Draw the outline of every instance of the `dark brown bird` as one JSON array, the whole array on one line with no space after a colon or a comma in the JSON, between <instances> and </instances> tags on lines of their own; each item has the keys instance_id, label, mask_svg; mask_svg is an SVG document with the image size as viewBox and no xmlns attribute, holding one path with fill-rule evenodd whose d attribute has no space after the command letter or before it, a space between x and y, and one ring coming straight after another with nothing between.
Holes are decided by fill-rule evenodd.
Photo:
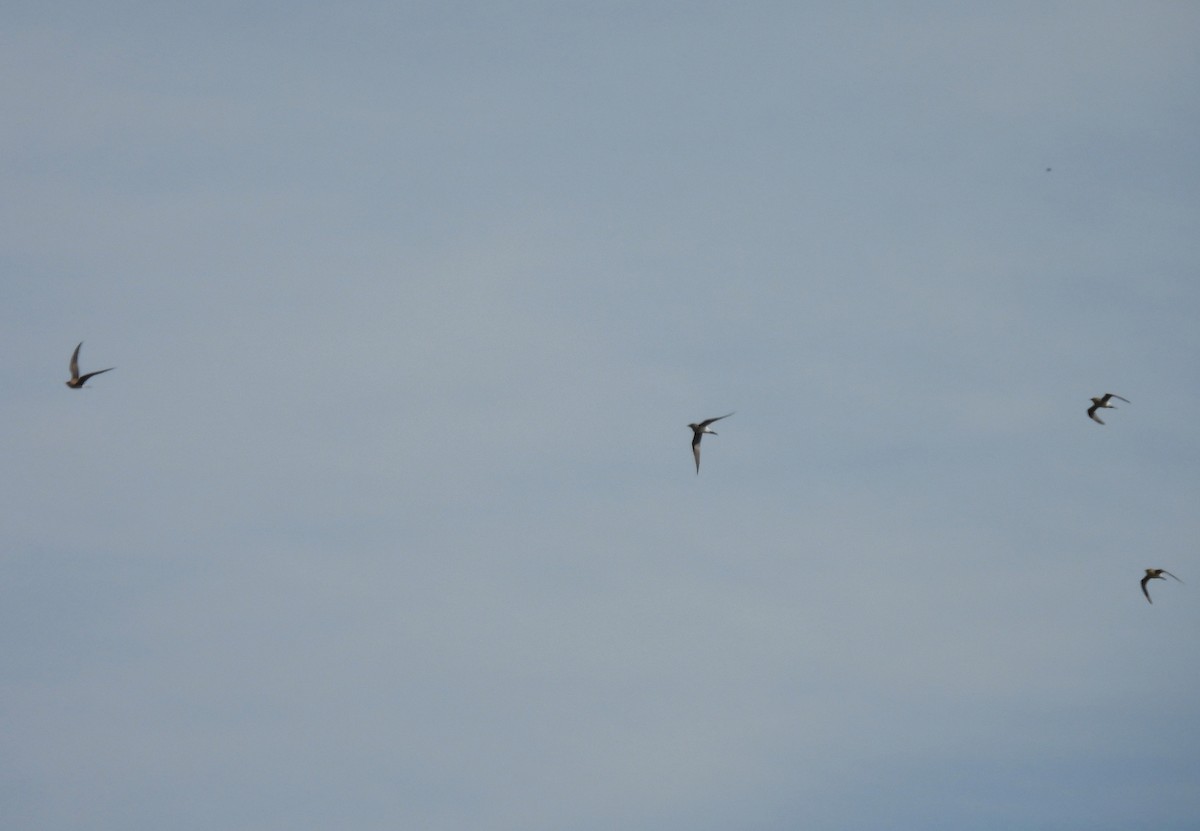
<instances>
[{"instance_id":1,"label":"dark brown bird","mask_svg":"<svg viewBox=\"0 0 1200 831\"><path fill-rule=\"evenodd\" d=\"M1140 582L1143 593L1148 601L1152 604L1152 600L1147 589L1147 582L1153 579L1164 579L1164 574L1182 583L1183 581L1164 569L1158 568L1146 568L1145 575Z\"/></svg>"},{"instance_id":2,"label":"dark brown bird","mask_svg":"<svg viewBox=\"0 0 1200 831\"><path fill-rule=\"evenodd\" d=\"M72 389L81 389L87 381L94 376L106 372L111 371L114 367L92 372L86 374L81 376L79 372L78 358L82 342L80 342L75 349L71 358L70 365L71 378L65 384Z\"/></svg>"},{"instance_id":3,"label":"dark brown bird","mask_svg":"<svg viewBox=\"0 0 1200 831\"><path fill-rule=\"evenodd\" d=\"M697 475L698 475L700 466L700 445L703 434L708 433L717 435L716 431L711 430L709 425L715 422L735 414L732 412L723 416L707 419L699 423L692 423L688 425L693 431L692 449L695 461Z\"/></svg>"},{"instance_id":4,"label":"dark brown bird","mask_svg":"<svg viewBox=\"0 0 1200 831\"><path fill-rule=\"evenodd\" d=\"M1096 397L1089 399L1093 402L1093 406L1088 409L1087 413L1090 418L1103 426L1104 423L1096 414L1097 409L1106 408L1117 409L1108 402L1114 398L1128 403L1132 403L1117 394L1107 393L1100 397Z\"/></svg>"}]
</instances>

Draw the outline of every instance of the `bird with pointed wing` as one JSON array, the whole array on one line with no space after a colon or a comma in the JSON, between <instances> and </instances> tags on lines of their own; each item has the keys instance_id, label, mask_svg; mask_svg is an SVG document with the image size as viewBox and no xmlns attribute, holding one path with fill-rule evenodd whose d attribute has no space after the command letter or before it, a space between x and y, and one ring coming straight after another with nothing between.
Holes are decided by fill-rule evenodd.
<instances>
[{"instance_id":1,"label":"bird with pointed wing","mask_svg":"<svg viewBox=\"0 0 1200 831\"><path fill-rule=\"evenodd\" d=\"M1107 393L1100 397L1094 397L1090 399L1094 404L1087 411L1088 416L1097 423L1102 425L1105 423L1096 415L1097 409L1107 408L1116 409L1116 406L1110 404L1111 399L1115 398L1126 403L1132 403L1118 395L1111 393Z\"/></svg>"},{"instance_id":2,"label":"bird with pointed wing","mask_svg":"<svg viewBox=\"0 0 1200 831\"><path fill-rule=\"evenodd\" d=\"M692 423L687 426L693 430L692 448L695 461L696 471L698 476L700 465L700 447L702 436L706 433L717 435L716 431L711 429L710 425L720 420L735 414L732 412L723 416L707 419L697 423Z\"/></svg>"},{"instance_id":3,"label":"bird with pointed wing","mask_svg":"<svg viewBox=\"0 0 1200 831\"><path fill-rule=\"evenodd\" d=\"M1158 568L1146 568L1145 575L1140 582L1143 593L1148 601L1152 604L1152 600L1148 592L1147 583L1153 579L1164 579L1163 575L1169 576L1182 583L1183 581L1174 575L1164 569Z\"/></svg>"},{"instance_id":4,"label":"bird with pointed wing","mask_svg":"<svg viewBox=\"0 0 1200 831\"><path fill-rule=\"evenodd\" d=\"M89 379L97 375L110 371L116 367L113 367L80 375L78 361L79 354L82 343L81 341L75 349L70 360L70 367L71 377L65 384L72 389L81 389Z\"/></svg>"}]
</instances>

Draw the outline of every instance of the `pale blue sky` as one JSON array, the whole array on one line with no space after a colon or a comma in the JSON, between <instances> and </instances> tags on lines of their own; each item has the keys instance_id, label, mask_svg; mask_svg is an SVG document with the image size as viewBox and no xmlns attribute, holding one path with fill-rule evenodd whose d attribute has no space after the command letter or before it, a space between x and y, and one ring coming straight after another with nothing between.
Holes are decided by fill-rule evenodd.
<instances>
[{"instance_id":1,"label":"pale blue sky","mask_svg":"<svg viewBox=\"0 0 1200 831\"><path fill-rule=\"evenodd\" d=\"M0 14L0 162L3 166L0 492L0 804L11 827L116 831L384 831L1042 829L1183 831L1200 825L1200 429L1200 7L1185 3L350 3L9 3ZM686 423L736 410L703 445L702 475L694 475ZM117 366L79 392L64 387L71 348L81 339L83 370ZM1110 391L1129 398L1099 426L1086 419L1088 397ZM1187 582L1155 582L1147 605L1137 581L1153 565Z\"/></svg>"}]
</instances>

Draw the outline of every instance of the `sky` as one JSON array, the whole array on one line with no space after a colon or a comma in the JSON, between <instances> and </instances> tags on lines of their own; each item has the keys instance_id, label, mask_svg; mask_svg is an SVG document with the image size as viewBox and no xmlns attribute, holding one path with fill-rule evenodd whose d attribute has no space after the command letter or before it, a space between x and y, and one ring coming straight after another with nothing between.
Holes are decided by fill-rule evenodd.
<instances>
[{"instance_id":1,"label":"sky","mask_svg":"<svg viewBox=\"0 0 1200 831\"><path fill-rule=\"evenodd\" d=\"M380 2L16 3L0 9L0 299L0 735L0 802L9 828L144 831L384 831L1047 829L1175 831L1200 827L1200 427L1200 6L1188 3ZM705 440L697 476L686 424L733 411ZM81 369L117 369L66 389L70 351L82 340ZM1108 391L1130 399L1092 423L1087 400ZM1148 604L1137 585L1147 567L1166 568L1184 582L1153 581Z\"/></svg>"}]
</instances>

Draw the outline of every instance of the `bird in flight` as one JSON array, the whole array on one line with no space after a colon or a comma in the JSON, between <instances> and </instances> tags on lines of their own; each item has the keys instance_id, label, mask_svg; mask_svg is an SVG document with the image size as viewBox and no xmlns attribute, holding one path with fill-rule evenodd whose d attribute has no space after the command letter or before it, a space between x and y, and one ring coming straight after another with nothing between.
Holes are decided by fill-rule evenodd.
<instances>
[{"instance_id":1,"label":"bird in flight","mask_svg":"<svg viewBox=\"0 0 1200 831\"><path fill-rule=\"evenodd\" d=\"M697 476L699 472L700 462L700 445L703 434L708 433L717 435L716 431L710 429L710 425L720 420L735 414L732 412L723 416L707 419L697 423L692 423L687 426L693 430L692 448L695 461Z\"/></svg>"},{"instance_id":2,"label":"bird in flight","mask_svg":"<svg viewBox=\"0 0 1200 831\"><path fill-rule=\"evenodd\" d=\"M1093 406L1088 409L1088 417L1102 425L1105 423L1095 414L1098 409L1106 408L1117 409L1109 403L1111 399L1115 398L1126 403L1132 403L1117 394L1107 393L1100 397L1096 397L1089 399L1093 402Z\"/></svg>"},{"instance_id":3,"label":"bird in flight","mask_svg":"<svg viewBox=\"0 0 1200 831\"><path fill-rule=\"evenodd\" d=\"M1164 579L1164 574L1182 583L1183 581L1164 569L1158 568L1146 568L1145 575L1140 582L1143 593L1148 601L1153 604L1147 589L1147 582L1153 579Z\"/></svg>"},{"instance_id":4,"label":"bird in flight","mask_svg":"<svg viewBox=\"0 0 1200 831\"><path fill-rule=\"evenodd\" d=\"M75 349L71 358L70 365L71 378L65 384L72 389L81 389L87 381L94 376L115 369L115 367L92 372L81 376L79 372L78 358L82 342L80 342Z\"/></svg>"}]
</instances>

